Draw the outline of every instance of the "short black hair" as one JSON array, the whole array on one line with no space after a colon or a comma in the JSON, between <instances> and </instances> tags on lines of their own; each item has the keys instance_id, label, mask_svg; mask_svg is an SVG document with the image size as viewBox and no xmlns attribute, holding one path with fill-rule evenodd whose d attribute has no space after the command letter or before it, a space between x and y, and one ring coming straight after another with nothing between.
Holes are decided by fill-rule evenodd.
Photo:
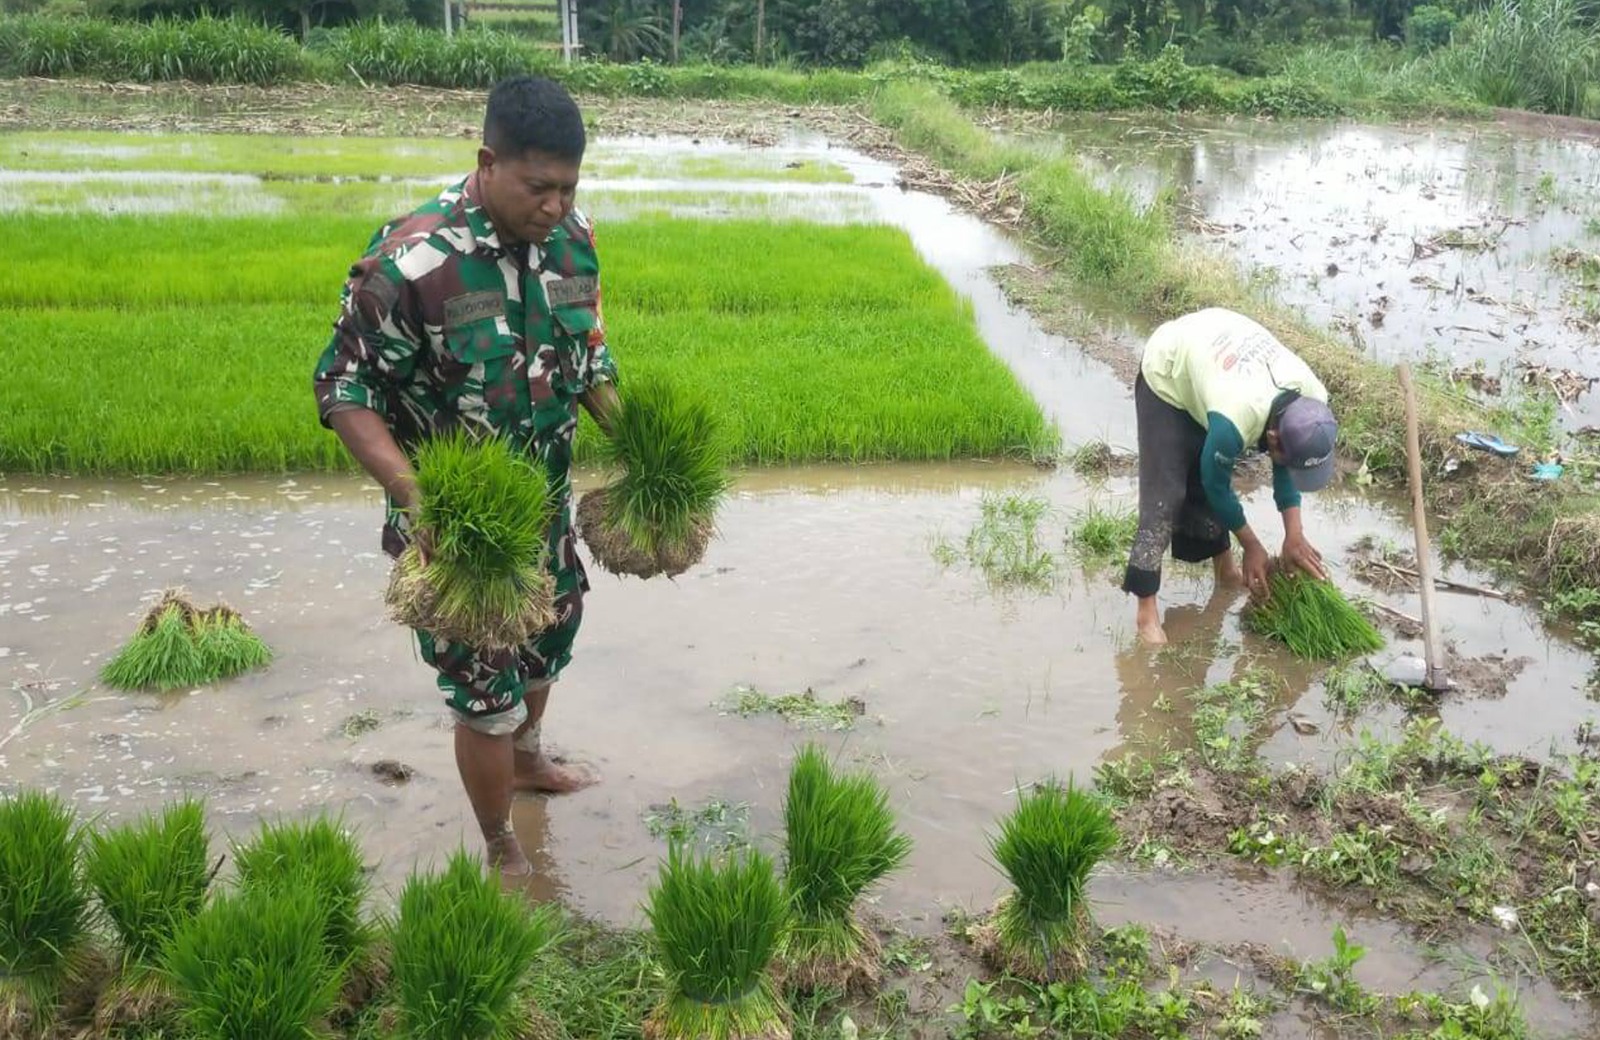
<instances>
[{"instance_id":1,"label":"short black hair","mask_svg":"<svg viewBox=\"0 0 1600 1040\"><path fill-rule=\"evenodd\" d=\"M496 153L510 157L536 151L573 161L581 161L586 145L586 132L578 106L563 86L547 78L523 75L499 81L489 94L484 123L484 143Z\"/></svg>"}]
</instances>

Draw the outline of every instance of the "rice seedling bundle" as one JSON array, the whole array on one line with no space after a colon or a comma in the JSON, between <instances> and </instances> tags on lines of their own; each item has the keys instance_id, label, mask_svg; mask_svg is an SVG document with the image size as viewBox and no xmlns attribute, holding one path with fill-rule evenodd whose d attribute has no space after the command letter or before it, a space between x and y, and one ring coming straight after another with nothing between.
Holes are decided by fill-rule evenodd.
<instances>
[{"instance_id":1,"label":"rice seedling bundle","mask_svg":"<svg viewBox=\"0 0 1600 1040\"><path fill-rule=\"evenodd\" d=\"M324 815L302 822L264 823L252 841L233 850L242 890L276 892L309 891L315 896L323 917L318 931L323 937L330 969L338 976L364 956L372 935L362 916L370 885L360 847L342 827Z\"/></svg>"},{"instance_id":2,"label":"rice seedling bundle","mask_svg":"<svg viewBox=\"0 0 1600 1040\"><path fill-rule=\"evenodd\" d=\"M787 915L785 898L770 859L755 850L725 859L722 863L696 858L674 843L645 907L667 975L667 991L643 1024L647 1040L788 1040L787 1010L770 979L769 968L783 937Z\"/></svg>"},{"instance_id":3,"label":"rice seedling bundle","mask_svg":"<svg viewBox=\"0 0 1600 1040\"><path fill-rule=\"evenodd\" d=\"M42 1024L53 1017L62 986L82 973L88 951L89 900L82 882L80 855L83 839L71 810L54 795L25 790L0 802L0 1032L10 1029L17 1035L28 1035L27 1027L42 1032Z\"/></svg>"},{"instance_id":4,"label":"rice seedling bundle","mask_svg":"<svg viewBox=\"0 0 1600 1040\"><path fill-rule=\"evenodd\" d=\"M992 854L1013 888L1002 900L980 944L991 961L1014 974L1040 981L1056 980L1082 972L1086 966L1090 916L1085 890L1093 868L1115 845L1116 833L1109 811L1093 794L1052 782L1021 792L1017 806L1002 822L999 835L989 841Z\"/></svg>"},{"instance_id":5,"label":"rice seedling bundle","mask_svg":"<svg viewBox=\"0 0 1600 1040\"><path fill-rule=\"evenodd\" d=\"M643 577L680 574L702 558L714 526L715 513L730 485L722 439L713 409L704 398L657 378L628 383L600 451L605 461L620 471L609 485L584 495L577 511L577 525L596 560L610 572Z\"/></svg>"},{"instance_id":6,"label":"rice seedling bundle","mask_svg":"<svg viewBox=\"0 0 1600 1040\"><path fill-rule=\"evenodd\" d=\"M421 507L413 522L431 537L431 554L425 563L415 543L395 562L386 596L393 620L447 639L486 649L507 649L522 644L554 623L554 582L546 567L549 533L557 502L542 464L501 437L477 437L458 429L427 439L418 447L415 464Z\"/></svg>"},{"instance_id":7,"label":"rice seedling bundle","mask_svg":"<svg viewBox=\"0 0 1600 1040\"><path fill-rule=\"evenodd\" d=\"M304 882L272 887L255 887L220 895L179 930L164 960L181 1018L191 1035L206 1040L309 1040L337 1002L339 974L328 946L313 939L325 932L326 918L320 892Z\"/></svg>"},{"instance_id":8,"label":"rice seedling bundle","mask_svg":"<svg viewBox=\"0 0 1600 1040\"><path fill-rule=\"evenodd\" d=\"M902 865L911 850L911 838L897 831L885 789L869 774L843 775L836 773L819 747L809 744L799 753L791 769L785 809L785 885L793 917L780 954L788 984L803 990L865 991L874 988L880 979L876 938L855 919L855 904L862 893Z\"/></svg>"},{"instance_id":9,"label":"rice seedling bundle","mask_svg":"<svg viewBox=\"0 0 1600 1040\"><path fill-rule=\"evenodd\" d=\"M1269 573L1268 590L1263 597L1250 603L1244 613L1244 621L1251 630L1284 643L1297 657L1319 660L1336 660L1380 649L1384 644L1383 637L1367 618L1330 582L1317 579L1275 560Z\"/></svg>"},{"instance_id":10,"label":"rice seedling bundle","mask_svg":"<svg viewBox=\"0 0 1600 1040\"><path fill-rule=\"evenodd\" d=\"M148 611L136 633L102 669L100 678L107 686L127 690L166 690L199 686L236 676L270 663L272 650L252 631L237 612L222 603L205 610L192 605L180 591L168 589L158 603Z\"/></svg>"},{"instance_id":11,"label":"rice seedling bundle","mask_svg":"<svg viewBox=\"0 0 1600 1040\"><path fill-rule=\"evenodd\" d=\"M463 851L455 852L442 875L413 875L402 890L392 939L391 980L401 1034L413 1040L543 1040L563 1034L531 1006L528 992L530 964L554 939L556 927L549 908L530 909L526 903L487 877L480 862Z\"/></svg>"},{"instance_id":12,"label":"rice seedling bundle","mask_svg":"<svg viewBox=\"0 0 1600 1040\"><path fill-rule=\"evenodd\" d=\"M159 965L160 956L180 927L203 908L210 881L209 849L202 803L188 798L165 808L160 814L104 832L89 833L84 874L122 948L125 970L143 973Z\"/></svg>"}]
</instances>

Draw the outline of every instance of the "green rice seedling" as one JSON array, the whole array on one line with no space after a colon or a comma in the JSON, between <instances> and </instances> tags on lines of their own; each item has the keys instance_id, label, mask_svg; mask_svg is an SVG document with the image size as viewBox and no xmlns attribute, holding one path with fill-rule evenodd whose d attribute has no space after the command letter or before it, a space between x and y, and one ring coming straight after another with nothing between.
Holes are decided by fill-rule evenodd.
<instances>
[{"instance_id":1,"label":"green rice seedling","mask_svg":"<svg viewBox=\"0 0 1600 1040\"><path fill-rule=\"evenodd\" d=\"M1107 562L1126 556L1132 546L1137 529L1137 514L1132 510L1103 509L1096 504L1075 513L1069 537L1081 558L1086 562Z\"/></svg>"},{"instance_id":2,"label":"green rice seedling","mask_svg":"<svg viewBox=\"0 0 1600 1040\"><path fill-rule=\"evenodd\" d=\"M1051 781L1020 792L1018 806L1002 821L999 835L989 841L992 855L1013 886L998 908L981 944L992 961L1015 974L1037 980L1057 980L1081 973L1087 965L1087 945L1092 929L1086 890L1092 869L1116 844L1116 830L1109 811L1094 794Z\"/></svg>"},{"instance_id":3,"label":"green rice seedling","mask_svg":"<svg viewBox=\"0 0 1600 1040\"><path fill-rule=\"evenodd\" d=\"M31 1022L34 1029L53 1018L63 985L82 973L88 948L89 898L82 882L80 855L83 839L72 810L53 794L25 790L0 802L0 1028L17 1029Z\"/></svg>"},{"instance_id":4,"label":"green rice seedling","mask_svg":"<svg viewBox=\"0 0 1600 1040\"><path fill-rule=\"evenodd\" d=\"M395 564L387 595L392 617L406 626L424 629L438 637L491 649L516 647L554 622L554 583L545 566L548 536L557 503L543 465L502 437L475 436L460 428L425 440L417 450L415 463L421 504L415 523L431 540L431 556L424 562L415 544Z\"/></svg>"},{"instance_id":5,"label":"green rice seedling","mask_svg":"<svg viewBox=\"0 0 1600 1040\"><path fill-rule=\"evenodd\" d=\"M338 975L364 957L372 935L362 915L370 884L359 845L338 823L323 815L304 822L264 823L252 841L233 850L242 889L278 892L304 887L314 894L323 912L322 932L331 967Z\"/></svg>"},{"instance_id":6,"label":"green rice seedling","mask_svg":"<svg viewBox=\"0 0 1600 1040\"><path fill-rule=\"evenodd\" d=\"M320 892L304 882L221 894L179 930L163 962L179 1007L179 1015L191 1035L209 1040L311 1040L337 1000L338 974L328 946L307 938L323 934L327 924Z\"/></svg>"},{"instance_id":7,"label":"green rice seedling","mask_svg":"<svg viewBox=\"0 0 1600 1040\"><path fill-rule=\"evenodd\" d=\"M754 850L717 862L695 858L674 844L650 894L646 910L667 976L667 991L645 1022L645 1037L656 1040L789 1040L788 1011L770 981L769 968L783 938L787 916L786 900L770 859Z\"/></svg>"},{"instance_id":8,"label":"green rice seedling","mask_svg":"<svg viewBox=\"0 0 1600 1040\"><path fill-rule=\"evenodd\" d=\"M911 838L897 830L885 789L870 774L837 774L821 749L809 743L797 756L792 766L784 812L785 834L784 884L790 902L791 924L780 953L787 983L801 990L865 991L877 987L881 952L874 936L855 919L855 906L861 894L901 866L911 851Z\"/></svg>"},{"instance_id":9,"label":"green rice seedling","mask_svg":"<svg viewBox=\"0 0 1600 1040\"><path fill-rule=\"evenodd\" d=\"M597 561L612 572L643 577L680 574L702 557L714 526L715 513L731 485L719 423L710 403L699 395L666 381L649 378L629 384L610 420L610 434L601 444L601 457L620 472L608 486L585 495L576 515L580 530Z\"/></svg>"},{"instance_id":10,"label":"green rice seedling","mask_svg":"<svg viewBox=\"0 0 1600 1040\"><path fill-rule=\"evenodd\" d=\"M253 632L238 613L229 607L219 605L204 613L196 622L195 634L205 672L215 677L231 677L268 664L272 659L272 650L258 635Z\"/></svg>"},{"instance_id":11,"label":"green rice seedling","mask_svg":"<svg viewBox=\"0 0 1600 1040\"><path fill-rule=\"evenodd\" d=\"M541 1017L530 1013L528 990L531 963L556 937L555 917L548 908L530 910L526 903L488 878L480 862L460 849L450 859L444 873L433 876L414 874L402 889L392 940L391 983L403 1036L416 1040L537 1040L561 1034L530 1030L530 1021L542 1029Z\"/></svg>"},{"instance_id":12,"label":"green rice seedling","mask_svg":"<svg viewBox=\"0 0 1600 1040\"><path fill-rule=\"evenodd\" d=\"M1317 660L1338 660L1380 649L1385 644L1382 636L1366 617L1330 582L1319 580L1275 561L1269 575L1268 590L1264 597L1251 602L1244 614L1244 621L1251 630L1282 642L1298 657Z\"/></svg>"},{"instance_id":13,"label":"green rice seedling","mask_svg":"<svg viewBox=\"0 0 1600 1040\"><path fill-rule=\"evenodd\" d=\"M132 638L101 670L101 681L112 687L127 690L166 690L199 686L235 676L270 662L272 650L247 626L237 612L221 604L205 611L193 605L179 590L169 589L148 613Z\"/></svg>"},{"instance_id":14,"label":"green rice seedling","mask_svg":"<svg viewBox=\"0 0 1600 1040\"><path fill-rule=\"evenodd\" d=\"M159 966L160 956L180 927L203 908L211 877L203 803L189 798L165 808L160 814L101 833L89 833L84 876L118 937L127 971L142 973Z\"/></svg>"}]
</instances>

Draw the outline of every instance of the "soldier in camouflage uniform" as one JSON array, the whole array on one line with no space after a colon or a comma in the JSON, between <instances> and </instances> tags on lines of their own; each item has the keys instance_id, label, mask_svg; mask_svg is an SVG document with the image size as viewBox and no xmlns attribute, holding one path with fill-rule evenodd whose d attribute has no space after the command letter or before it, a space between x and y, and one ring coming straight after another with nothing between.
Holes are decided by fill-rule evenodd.
<instances>
[{"instance_id":1,"label":"soldier in camouflage uniform","mask_svg":"<svg viewBox=\"0 0 1600 1040\"><path fill-rule=\"evenodd\" d=\"M486 652L417 631L418 644L456 718L455 749L459 771L493 861L508 875L530 870L509 822L514 790L570 792L590 778L545 756L538 739L549 688L569 661L588 585L574 537L568 476L580 402L605 429L616 400L616 369L605 344L594 230L572 203L586 140L580 113L568 94L551 81L521 76L500 84L490 93L477 169L405 218L381 228L350 272L334 334L317 366L314 381L320 416L386 492L385 552L396 558L415 539L426 554L429 535L408 523L420 503L410 459L421 438L460 425L507 436L545 464L561 504L548 536L550 567L556 581L558 623L514 651Z\"/></svg>"}]
</instances>

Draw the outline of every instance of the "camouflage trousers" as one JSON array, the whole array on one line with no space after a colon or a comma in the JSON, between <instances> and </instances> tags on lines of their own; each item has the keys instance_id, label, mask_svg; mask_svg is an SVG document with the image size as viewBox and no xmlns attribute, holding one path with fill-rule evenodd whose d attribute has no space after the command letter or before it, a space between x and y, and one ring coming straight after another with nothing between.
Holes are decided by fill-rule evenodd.
<instances>
[{"instance_id":1,"label":"camouflage trousers","mask_svg":"<svg viewBox=\"0 0 1600 1040\"><path fill-rule=\"evenodd\" d=\"M441 638L421 629L413 629L423 660L436 671L436 684L445 695L445 702L458 721L479 732L497 735L512 733L526 718L521 708L528 694L554 684L571 659L574 641L581 624L584 595L590 586L580 557L569 502L558 513L549 538L549 570L555 580L557 622L536 637L513 649L489 651ZM384 530L385 551L397 556L406 543L403 515L392 512Z\"/></svg>"}]
</instances>

